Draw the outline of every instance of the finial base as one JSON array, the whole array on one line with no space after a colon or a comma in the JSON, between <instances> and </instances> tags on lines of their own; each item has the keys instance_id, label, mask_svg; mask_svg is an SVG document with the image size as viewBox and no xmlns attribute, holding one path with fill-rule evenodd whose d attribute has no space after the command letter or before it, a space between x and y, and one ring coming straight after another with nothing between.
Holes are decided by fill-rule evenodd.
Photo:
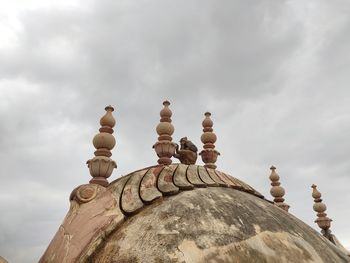
<instances>
[{"instance_id":1,"label":"finial base","mask_svg":"<svg viewBox=\"0 0 350 263\"><path fill-rule=\"evenodd\" d=\"M162 157L160 158L159 158L157 162L159 163L157 164L164 165L169 165L173 162L172 161L170 158L166 157Z\"/></svg>"},{"instance_id":2,"label":"finial base","mask_svg":"<svg viewBox=\"0 0 350 263\"><path fill-rule=\"evenodd\" d=\"M220 155L221 154L217 151L213 149L204 149L198 154L201 155L202 160L205 164L204 166L206 167L215 169L216 167L215 163L217 160L218 155Z\"/></svg>"},{"instance_id":3,"label":"finial base","mask_svg":"<svg viewBox=\"0 0 350 263\"><path fill-rule=\"evenodd\" d=\"M331 225L332 219L331 219L326 216L322 217L320 217L315 220L315 221L322 230L327 232L329 229Z\"/></svg>"},{"instance_id":4,"label":"finial base","mask_svg":"<svg viewBox=\"0 0 350 263\"><path fill-rule=\"evenodd\" d=\"M204 166L204 167L214 169L218 168L217 167L214 163L206 163Z\"/></svg>"},{"instance_id":5,"label":"finial base","mask_svg":"<svg viewBox=\"0 0 350 263\"><path fill-rule=\"evenodd\" d=\"M290 212L289 211L290 206L288 204L284 203L275 203L278 207L286 211L286 212Z\"/></svg>"},{"instance_id":6,"label":"finial base","mask_svg":"<svg viewBox=\"0 0 350 263\"><path fill-rule=\"evenodd\" d=\"M322 235L334 243L332 239L332 233L330 229L324 230L322 229L321 231Z\"/></svg>"},{"instance_id":7,"label":"finial base","mask_svg":"<svg viewBox=\"0 0 350 263\"><path fill-rule=\"evenodd\" d=\"M176 144L172 142L168 141L157 141L153 146L153 147L155 150L158 157L159 157L158 162L160 164L168 165L172 163L171 157L175 154L176 146Z\"/></svg>"},{"instance_id":8,"label":"finial base","mask_svg":"<svg viewBox=\"0 0 350 263\"><path fill-rule=\"evenodd\" d=\"M102 156L97 156L87 161L88 166L90 173L93 178L89 183L93 183L98 184L103 186L107 186L108 184L107 178L111 176L112 173L114 168L117 168L115 161L114 161L108 157Z\"/></svg>"},{"instance_id":9,"label":"finial base","mask_svg":"<svg viewBox=\"0 0 350 263\"><path fill-rule=\"evenodd\" d=\"M106 179L107 178L101 177L95 177L88 182L91 184L96 184L100 185L104 187L106 187L110 184L109 183Z\"/></svg>"}]
</instances>

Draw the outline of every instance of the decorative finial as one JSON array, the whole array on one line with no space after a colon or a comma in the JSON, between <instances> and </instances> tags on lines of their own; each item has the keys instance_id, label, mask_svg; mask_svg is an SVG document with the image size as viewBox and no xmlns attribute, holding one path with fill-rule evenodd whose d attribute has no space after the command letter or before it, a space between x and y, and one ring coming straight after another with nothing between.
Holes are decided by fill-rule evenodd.
<instances>
[{"instance_id":1,"label":"decorative finial","mask_svg":"<svg viewBox=\"0 0 350 263\"><path fill-rule=\"evenodd\" d=\"M203 129L203 133L201 137L201 140L204 145L203 146L204 149L199 153L201 155L202 159L205 164L204 166L208 168L211 168L216 169L217 166L215 164L217 158L220 153L214 149L215 147L214 143L215 143L217 139L216 135L213 131L213 122L210 117L211 113L210 112L206 112L205 114L205 118L202 123Z\"/></svg>"},{"instance_id":2,"label":"decorative finial","mask_svg":"<svg viewBox=\"0 0 350 263\"><path fill-rule=\"evenodd\" d=\"M285 195L285 191L283 187L280 186L280 182L279 181L280 177L279 176L276 172L276 168L275 166L271 166L270 171L271 169L271 174L269 177L271 181L271 186L272 186L270 190L271 195L274 197L274 201L277 206L288 212L290 206L288 204L284 203L285 199L282 197Z\"/></svg>"},{"instance_id":3,"label":"decorative finial","mask_svg":"<svg viewBox=\"0 0 350 263\"><path fill-rule=\"evenodd\" d=\"M179 145L176 145L176 152L174 155L175 158L179 159L182 164L188 164L186 165L194 164L196 163L197 157L197 153L198 149L197 148L191 141L186 138L188 137L184 137L180 139L180 148L179 150Z\"/></svg>"},{"instance_id":4,"label":"decorative finial","mask_svg":"<svg viewBox=\"0 0 350 263\"><path fill-rule=\"evenodd\" d=\"M157 125L156 130L159 136L157 142L153 146L159 158L157 163L164 165L170 165L172 162L171 158L175 153L176 144L172 142L172 138L171 136L174 132L174 128L171 122L172 111L169 109L170 102L166 100L163 102L164 108L160 112L160 123Z\"/></svg>"},{"instance_id":5,"label":"decorative finial","mask_svg":"<svg viewBox=\"0 0 350 263\"><path fill-rule=\"evenodd\" d=\"M89 182L93 184L98 184L105 187L109 185L107 178L113 173L113 169L117 167L116 162L109 157L112 155L111 151L114 147L116 143L114 136L112 135L115 124L116 123L112 113L115 109L110 105L105 108L106 112L104 116L100 119L100 123L101 127L98 134L93 138L93 144L96 149L94 153L95 157L87 161L88 166L90 173L93 178Z\"/></svg>"},{"instance_id":6,"label":"decorative finial","mask_svg":"<svg viewBox=\"0 0 350 263\"><path fill-rule=\"evenodd\" d=\"M313 211L317 212L317 217L318 217L315 221L322 230L321 231L321 232L325 237L330 238L331 236L330 226L331 226L332 219L328 218L326 213L325 212L327 208L325 204L322 201L321 197L321 193L317 190L317 187L314 183L311 187L313 188L312 196L314 199Z\"/></svg>"}]
</instances>

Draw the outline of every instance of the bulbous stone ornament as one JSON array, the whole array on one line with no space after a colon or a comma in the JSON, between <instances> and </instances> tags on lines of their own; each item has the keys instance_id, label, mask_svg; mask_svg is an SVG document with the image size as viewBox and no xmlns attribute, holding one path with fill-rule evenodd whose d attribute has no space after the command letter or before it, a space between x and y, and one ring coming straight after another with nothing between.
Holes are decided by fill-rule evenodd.
<instances>
[{"instance_id":1,"label":"bulbous stone ornament","mask_svg":"<svg viewBox=\"0 0 350 263\"><path fill-rule=\"evenodd\" d=\"M95 157L87 161L88 166L90 173L90 175L94 178L89 181L93 184L98 184L105 187L109 185L107 178L111 176L114 168L117 168L116 162L109 157L112 155L111 151L114 147L116 143L114 136L112 135L114 126L116 122L112 114L115 109L111 106L105 107L106 113L100 120L101 129L100 127L99 132L93 139L93 144L96 149L94 153Z\"/></svg>"},{"instance_id":2,"label":"bulbous stone ornament","mask_svg":"<svg viewBox=\"0 0 350 263\"><path fill-rule=\"evenodd\" d=\"M201 137L201 140L204 145L203 146L204 149L198 154L201 155L202 160L205 164L204 166L208 168L211 168L216 169L217 166L215 164L217 160L218 155L221 155L218 151L214 149L215 147L215 143L217 139L216 135L213 131L213 122L210 117L211 113L209 112L204 113L205 117L205 118L202 123L203 129L203 133Z\"/></svg>"},{"instance_id":3,"label":"bulbous stone ornament","mask_svg":"<svg viewBox=\"0 0 350 263\"><path fill-rule=\"evenodd\" d=\"M158 164L166 165L170 165L172 162L171 157L175 154L176 144L172 142L172 137L171 137L174 132L174 128L171 123L171 119L172 113L169 107L171 103L168 101L163 101L164 108L160 112L160 118L161 116L160 123L157 125L156 130L157 134L159 135L158 140L153 146L159 159L158 160Z\"/></svg>"},{"instance_id":4,"label":"bulbous stone ornament","mask_svg":"<svg viewBox=\"0 0 350 263\"><path fill-rule=\"evenodd\" d=\"M271 174L269 177L270 181L271 179L271 184L272 188L270 190L270 194L274 197L274 201L277 206L284 210L288 212L288 211L290 207L288 204L284 203L285 199L282 197L285 195L285 191L283 187L281 186L280 185L279 179L280 179L279 175L275 172L276 168L277 167L271 166L270 171L271 169Z\"/></svg>"},{"instance_id":5,"label":"bulbous stone ornament","mask_svg":"<svg viewBox=\"0 0 350 263\"><path fill-rule=\"evenodd\" d=\"M325 204L322 201L321 197L321 193L317 190L317 186L314 184L311 186L313 190L312 195L314 199L313 211L317 212L317 218L315 221L322 230L321 231L321 232L325 237L330 238L331 234L330 228L332 220L333 219L328 218L326 213L325 212L327 208Z\"/></svg>"}]
</instances>

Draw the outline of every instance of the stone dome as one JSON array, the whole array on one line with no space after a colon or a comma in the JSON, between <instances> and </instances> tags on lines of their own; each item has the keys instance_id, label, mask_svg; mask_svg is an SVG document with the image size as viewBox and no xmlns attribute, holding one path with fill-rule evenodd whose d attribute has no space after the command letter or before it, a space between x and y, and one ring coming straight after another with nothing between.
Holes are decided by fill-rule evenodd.
<instances>
[{"instance_id":1,"label":"stone dome","mask_svg":"<svg viewBox=\"0 0 350 263\"><path fill-rule=\"evenodd\" d=\"M223 172L197 165L173 164L154 166L133 172L114 181L106 187L95 184L88 184L77 187L71 194L71 207L66 217L42 258L39 262L114 262L123 263L127 262L138 263L195 263L204 262L209 263L256 262L281 263L285 262L312 263L350 262L349 257L331 242L303 222L266 199L257 191L245 183Z\"/></svg>"}]
</instances>

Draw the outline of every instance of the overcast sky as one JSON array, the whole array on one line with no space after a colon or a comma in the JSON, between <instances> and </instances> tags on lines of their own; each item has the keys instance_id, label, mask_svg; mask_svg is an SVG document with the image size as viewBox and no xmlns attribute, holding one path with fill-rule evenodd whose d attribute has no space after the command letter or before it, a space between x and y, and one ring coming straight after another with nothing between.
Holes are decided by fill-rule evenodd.
<instances>
[{"instance_id":1,"label":"overcast sky","mask_svg":"<svg viewBox=\"0 0 350 263\"><path fill-rule=\"evenodd\" d=\"M328 207L328 215L333 219L332 231L350 249L350 138L350 1L332 0L285 1L279 0L176 1L168 0L151 1L39 0L0 0L0 148L1 180L0 203L0 254L12 262L35 262L40 258L69 209L69 195L73 188L91 179L85 162L93 156L94 149L91 142L99 127L99 121L106 105L111 104L115 107L117 145L113 151L113 158L119 164L110 180L137 169L155 164L157 159L152 147L157 137L155 130L164 98L170 100L175 130L174 141L186 136L200 148L201 123L204 111L211 111L217 137L217 148L221 153L217 163L219 169L243 180L269 197L269 167L273 164L277 167L291 212L316 229L310 184L317 184Z\"/></svg>"}]
</instances>

